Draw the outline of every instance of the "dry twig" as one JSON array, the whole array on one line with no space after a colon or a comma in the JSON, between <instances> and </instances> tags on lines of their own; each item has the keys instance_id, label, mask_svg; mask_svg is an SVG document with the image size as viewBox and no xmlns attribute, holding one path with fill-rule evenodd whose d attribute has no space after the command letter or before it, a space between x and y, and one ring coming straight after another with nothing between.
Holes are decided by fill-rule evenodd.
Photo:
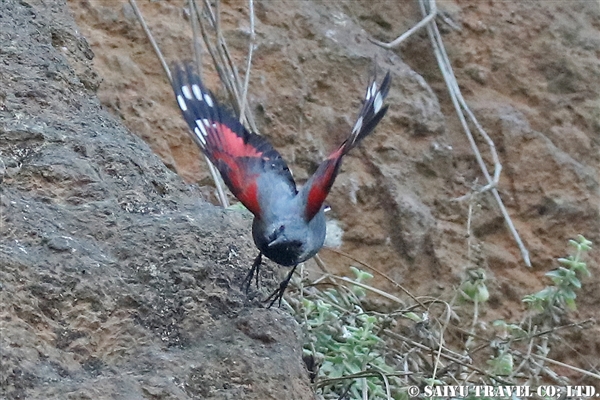
<instances>
[{"instance_id":1,"label":"dry twig","mask_svg":"<svg viewBox=\"0 0 600 400\"><path fill-rule=\"evenodd\" d=\"M519 248L526 266L531 267L531 263L528 251L523 243L499 194L497 187L502 167L494 143L479 123L466 103L456 80L435 20L437 9L435 0L419 0L420 7L424 18L416 25L408 31L390 43L384 43L372 40L375 44L388 49L395 48L420 28L425 25L440 69L447 85L453 104L481 171L486 179L487 184L478 192L491 191L505 221ZM493 178L490 174L472 134L466 116L487 144L494 164Z\"/></svg>"},{"instance_id":2,"label":"dry twig","mask_svg":"<svg viewBox=\"0 0 600 400\"><path fill-rule=\"evenodd\" d=\"M139 9L135 0L128 0L133 9L135 14L152 46L155 53L159 59L170 84L172 84L172 78L170 70L160 50ZM229 203L222 186L221 179L215 167L206 156L203 156L209 168L209 170L215 184L219 201L222 207L228 207Z\"/></svg>"}]
</instances>

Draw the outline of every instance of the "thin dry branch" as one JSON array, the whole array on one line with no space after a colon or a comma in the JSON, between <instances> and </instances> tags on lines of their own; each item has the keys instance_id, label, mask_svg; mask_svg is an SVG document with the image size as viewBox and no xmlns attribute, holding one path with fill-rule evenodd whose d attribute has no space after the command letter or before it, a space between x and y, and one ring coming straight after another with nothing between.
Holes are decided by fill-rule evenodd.
<instances>
[{"instance_id":1,"label":"thin dry branch","mask_svg":"<svg viewBox=\"0 0 600 400\"><path fill-rule=\"evenodd\" d=\"M246 68L244 84L241 83L237 68L234 63L227 45L222 33L220 17L220 1L217 0L215 6L216 10L214 10L208 0L204 0L204 5L205 15L212 30L215 38L214 42L210 40L207 27L199 12L198 15L203 39L210 53L220 78L226 90L232 101L235 110L240 117L240 122L249 127L253 132L258 133L258 130L247 102L247 89L251 67L252 55L254 47L255 36L254 25L255 27L254 7L253 0L249 0L250 37L249 44L249 49L246 62Z\"/></svg>"},{"instance_id":2,"label":"thin dry branch","mask_svg":"<svg viewBox=\"0 0 600 400\"><path fill-rule=\"evenodd\" d=\"M220 79L231 99L237 99L235 92L234 85L230 78L231 74L227 71L228 65L223 62L222 56L218 50L218 47L214 45L209 36L208 30L199 8L194 0L195 9L198 12L196 13L200 27L203 40L208 51L212 59ZM216 22L214 14L210 5L206 0L205 5L203 9L210 24L213 28L216 26Z\"/></svg>"},{"instance_id":3,"label":"thin dry branch","mask_svg":"<svg viewBox=\"0 0 600 400\"><path fill-rule=\"evenodd\" d=\"M430 1L430 11L428 15L422 19L422 20L407 31L391 42L387 43L376 40L372 38L368 38L371 42L381 47L388 49L393 49L397 47L405 40L422 28L426 26L435 18L437 14L437 10L435 1Z\"/></svg>"},{"instance_id":4,"label":"thin dry branch","mask_svg":"<svg viewBox=\"0 0 600 400\"><path fill-rule=\"evenodd\" d=\"M199 42L198 25L197 9L196 9L194 0L188 0L188 5L190 14L190 18L192 30L193 40L193 46L195 62L197 70L199 76L202 76L202 47Z\"/></svg>"},{"instance_id":5,"label":"thin dry branch","mask_svg":"<svg viewBox=\"0 0 600 400\"><path fill-rule=\"evenodd\" d=\"M440 356L448 360L480 374L486 376L506 385L514 385L514 382L508 381L496 375L487 372L470 364L468 361L464 361L456 357L449 355L445 353L441 352ZM425 345L421 343L416 342L411 339L407 337L392 331L388 329L384 329L384 333L389 336L396 339L400 340L406 343L410 343L410 345L431 352L435 352L438 350Z\"/></svg>"},{"instance_id":6,"label":"thin dry branch","mask_svg":"<svg viewBox=\"0 0 600 400\"><path fill-rule=\"evenodd\" d=\"M140 23L158 58L168 79L170 84L172 84L172 78L170 70L158 46L139 9L135 0L129 0L129 2L132 7L137 18ZM222 186L221 179L216 169L210 160L205 156L203 156L209 168L210 174L215 184L219 201L222 207L228 207L229 203Z\"/></svg>"},{"instance_id":7,"label":"thin dry branch","mask_svg":"<svg viewBox=\"0 0 600 400\"><path fill-rule=\"evenodd\" d=\"M424 309L428 308L415 296L407 289L403 286L384 273L367 263L354 257L349 254L333 248L323 248L327 250L343 256L358 263L381 276L388 281L401 290L406 294Z\"/></svg>"},{"instance_id":8,"label":"thin dry branch","mask_svg":"<svg viewBox=\"0 0 600 400\"><path fill-rule=\"evenodd\" d=\"M355 374L347 375L341 377L335 378L329 378L320 380L315 386L317 388L321 388L338 382L342 382L350 379L354 379L368 377L382 377L382 375L389 377L390 376L409 376L414 374L411 372L384 373L377 371L364 371Z\"/></svg>"},{"instance_id":9,"label":"thin dry branch","mask_svg":"<svg viewBox=\"0 0 600 400\"><path fill-rule=\"evenodd\" d=\"M255 41L254 15L254 11L253 0L249 0L250 27L250 36L249 45L246 68L244 81L243 86L240 109L240 122L243 123L245 116L246 109L247 103L247 97L252 59L253 52Z\"/></svg>"},{"instance_id":10,"label":"thin dry branch","mask_svg":"<svg viewBox=\"0 0 600 400\"><path fill-rule=\"evenodd\" d=\"M170 84L172 83L172 79L170 70L159 48L140 11L135 0L128 0L149 41L151 44L155 53L160 61L164 71L167 76Z\"/></svg>"},{"instance_id":11,"label":"thin dry branch","mask_svg":"<svg viewBox=\"0 0 600 400\"><path fill-rule=\"evenodd\" d=\"M442 364L440 359L442 354L442 350L444 349L444 334L446 331L449 324L452 313L451 307L447 302L446 304L447 310L446 317L439 336L438 347L436 356L435 360L434 369L432 375L433 379L435 379L438 370L438 366Z\"/></svg>"},{"instance_id":12,"label":"thin dry branch","mask_svg":"<svg viewBox=\"0 0 600 400\"><path fill-rule=\"evenodd\" d=\"M600 374L595 373L588 371L582 369L544 356L536 354L531 354L532 357L542 361L562 367L582 374L591 377L595 379L600 380Z\"/></svg>"}]
</instances>

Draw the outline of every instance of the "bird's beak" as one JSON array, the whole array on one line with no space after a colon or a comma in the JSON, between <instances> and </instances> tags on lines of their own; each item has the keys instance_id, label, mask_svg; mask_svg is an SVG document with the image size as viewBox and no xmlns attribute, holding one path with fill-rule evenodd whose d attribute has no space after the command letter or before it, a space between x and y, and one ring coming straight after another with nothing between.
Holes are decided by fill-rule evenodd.
<instances>
[{"instance_id":1,"label":"bird's beak","mask_svg":"<svg viewBox=\"0 0 600 400\"><path fill-rule=\"evenodd\" d=\"M285 236L283 235L281 235L274 240L268 244L268 247L272 247L273 246L281 243L285 241Z\"/></svg>"}]
</instances>

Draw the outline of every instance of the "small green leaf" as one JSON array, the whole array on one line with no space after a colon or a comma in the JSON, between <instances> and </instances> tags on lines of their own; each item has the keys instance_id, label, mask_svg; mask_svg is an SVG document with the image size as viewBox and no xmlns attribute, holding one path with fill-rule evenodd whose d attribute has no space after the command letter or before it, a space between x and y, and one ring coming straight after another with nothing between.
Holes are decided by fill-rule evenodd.
<instances>
[{"instance_id":1,"label":"small green leaf","mask_svg":"<svg viewBox=\"0 0 600 400\"><path fill-rule=\"evenodd\" d=\"M403 314L403 316L415 322L420 323L418 322L423 322L423 320L420 316L413 312L410 312Z\"/></svg>"},{"instance_id":2,"label":"small green leaf","mask_svg":"<svg viewBox=\"0 0 600 400\"><path fill-rule=\"evenodd\" d=\"M514 363L512 355L508 352L505 352L487 362L492 367L490 372L496 375L510 375L512 372L514 367Z\"/></svg>"},{"instance_id":3,"label":"small green leaf","mask_svg":"<svg viewBox=\"0 0 600 400\"><path fill-rule=\"evenodd\" d=\"M240 202L238 202L230 205L225 209L229 210L240 211L244 211L244 210L248 211L246 207Z\"/></svg>"},{"instance_id":4,"label":"small green leaf","mask_svg":"<svg viewBox=\"0 0 600 400\"><path fill-rule=\"evenodd\" d=\"M576 304L574 299L569 298L565 298L564 300L565 304L570 310L575 311L576 309Z\"/></svg>"}]
</instances>

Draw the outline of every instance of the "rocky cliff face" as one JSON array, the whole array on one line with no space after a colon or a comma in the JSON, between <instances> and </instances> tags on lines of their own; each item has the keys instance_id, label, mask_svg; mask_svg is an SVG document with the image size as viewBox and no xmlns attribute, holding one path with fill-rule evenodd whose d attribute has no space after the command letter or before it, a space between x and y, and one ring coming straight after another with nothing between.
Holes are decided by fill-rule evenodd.
<instances>
[{"instance_id":1,"label":"rocky cliff face","mask_svg":"<svg viewBox=\"0 0 600 400\"><path fill-rule=\"evenodd\" d=\"M213 199L209 177L179 115L169 86L127 2L69 1L77 27L62 2L7 1L0 12L0 156L3 161L0 246L2 313L2 388L9 398L45 398L71 394L77 398L241 398L311 398L293 323L280 312L260 310L237 289L254 255L247 214L221 211L201 199ZM393 39L420 19L417 5L408 2L304 1L256 2L257 35L249 97L261 133L267 135L288 161L299 181L305 180L323 157L342 140L358 110L373 58L393 75L388 114L374 135L348 156L328 201L344 233L341 250L370 263L420 295L443 296L451 292L468 267L483 267L490 278L490 301L484 319L519 317L522 296L546 285L542 274L554 267L551 260L564 254L566 241L580 232L600 244L599 188L600 154L600 6L595 2L489 2L469 1L439 2L444 40L464 95L497 146L504 168L499 190L532 256L533 269L526 269L495 205L487 195L477 196L472 203L470 247L466 239L469 203L452 201L482 184L481 174L455 116L425 33L417 34L395 51L379 50L367 38ZM139 4L168 60L191 58L191 33L181 1ZM234 58L243 66L248 36L248 13L244 2L223 2L222 25ZM592 277L578 297L579 317L597 317L598 251L591 254ZM581 353L598 357L594 328L560 352L560 359L586 368ZM343 272L351 261L325 249L321 253L329 268ZM204 75L208 86L223 95L207 56ZM165 166L201 187L188 186ZM385 281L375 283L393 292Z\"/></svg>"},{"instance_id":2,"label":"rocky cliff face","mask_svg":"<svg viewBox=\"0 0 600 400\"><path fill-rule=\"evenodd\" d=\"M80 36L64 2L29 3L6 0L0 12L0 158L2 162L0 268L1 330L0 397L14 399L85 398L89 399L142 398L312 398L302 360L296 323L281 311L257 309L258 301L249 299L238 289L255 252L247 236L250 219L245 213L223 211L201 200L198 193L167 168L142 140L133 135L101 106L92 90L97 84L89 63L91 52L84 38Z\"/></svg>"}]
</instances>

